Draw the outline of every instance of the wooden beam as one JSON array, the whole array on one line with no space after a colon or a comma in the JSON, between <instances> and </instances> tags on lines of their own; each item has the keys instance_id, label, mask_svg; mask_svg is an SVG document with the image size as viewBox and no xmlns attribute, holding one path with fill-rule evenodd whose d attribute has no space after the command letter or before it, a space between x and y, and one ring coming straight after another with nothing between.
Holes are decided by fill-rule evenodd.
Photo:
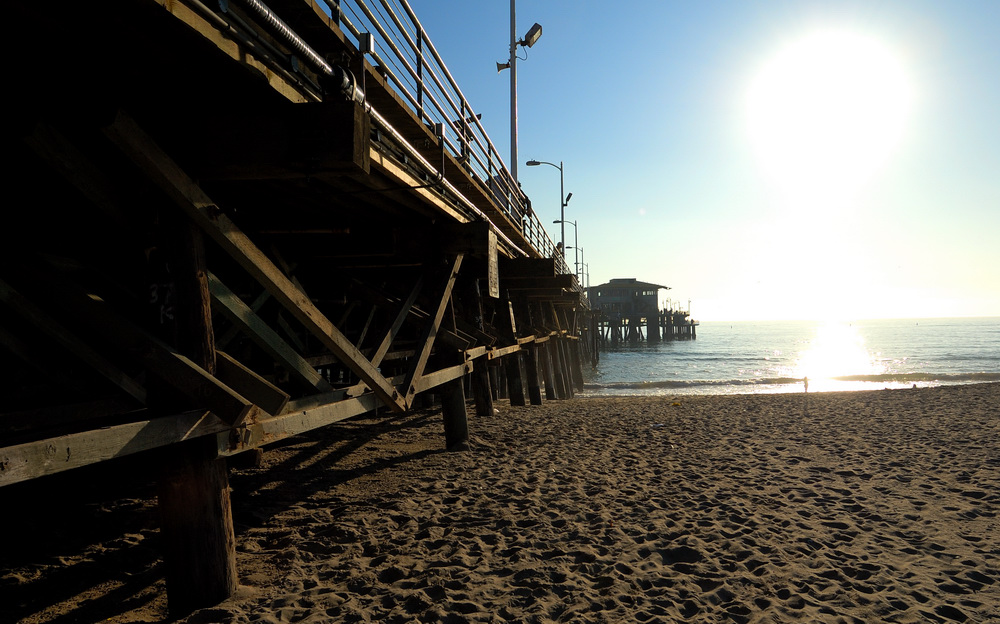
<instances>
[{"instance_id":1,"label":"wooden beam","mask_svg":"<svg viewBox=\"0 0 1000 624\"><path fill-rule=\"evenodd\" d=\"M372 392L358 397L349 398L303 410L294 410L290 408L282 415L261 420L256 427L260 430L259 441L252 445L230 449L230 453L270 443L295 435L357 416L376 409L381 402ZM220 437L220 448L224 440Z\"/></svg>"},{"instance_id":2,"label":"wooden beam","mask_svg":"<svg viewBox=\"0 0 1000 624\"><path fill-rule=\"evenodd\" d=\"M501 290L551 290L558 291L565 288L573 288L576 282L575 276L567 274L544 277L540 276L534 277L502 277L500 284Z\"/></svg>"},{"instance_id":3,"label":"wooden beam","mask_svg":"<svg viewBox=\"0 0 1000 624\"><path fill-rule=\"evenodd\" d=\"M538 277L552 277L557 275L556 268L555 259L549 258L512 258L510 259L501 259L499 268L501 282L506 278L529 277L533 278Z\"/></svg>"},{"instance_id":4,"label":"wooden beam","mask_svg":"<svg viewBox=\"0 0 1000 624\"><path fill-rule=\"evenodd\" d=\"M285 308L361 379L369 385L382 401L395 411L403 411L407 408L404 398L361 353L327 318L264 254L176 163L171 159L126 115L120 112L115 121L105 129L105 134L162 190L234 259L276 298Z\"/></svg>"},{"instance_id":5,"label":"wooden beam","mask_svg":"<svg viewBox=\"0 0 1000 624\"><path fill-rule=\"evenodd\" d=\"M217 351L217 368L216 377L221 381L260 407L267 413L271 415L281 414L290 397L289 395L223 351Z\"/></svg>"},{"instance_id":6,"label":"wooden beam","mask_svg":"<svg viewBox=\"0 0 1000 624\"><path fill-rule=\"evenodd\" d=\"M226 124L208 123L199 135L203 138L198 152L201 177L216 179L285 179L334 175L356 170L369 173L370 118L359 103L332 98L324 102L299 103L285 107L282 117L245 111L240 112ZM246 128L254 128L253 133L246 132Z\"/></svg>"},{"instance_id":7,"label":"wooden beam","mask_svg":"<svg viewBox=\"0 0 1000 624\"><path fill-rule=\"evenodd\" d=\"M462 254L457 254L448 265L447 273L444 277L439 300L435 312L430 320L426 325L418 342L418 353L404 383L400 386L404 389L406 405L410 406L417 392L415 383L423 373L442 319L450 301L456 278L464 257Z\"/></svg>"},{"instance_id":8,"label":"wooden beam","mask_svg":"<svg viewBox=\"0 0 1000 624\"><path fill-rule=\"evenodd\" d=\"M424 375L416 382L417 394L428 390L433 389L453 380L459 379L472 372L475 368L471 360L464 363L441 369Z\"/></svg>"},{"instance_id":9,"label":"wooden beam","mask_svg":"<svg viewBox=\"0 0 1000 624\"><path fill-rule=\"evenodd\" d=\"M420 276L412 288L409 296L403 303L395 318L385 334L380 344L371 360L374 366L378 366L382 361L406 318L410 314L417 297L423 286L423 276Z\"/></svg>"},{"instance_id":10,"label":"wooden beam","mask_svg":"<svg viewBox=\"0 0 1000 624\"><path fill-rule=\"evenodd\" d=\"M0 448L0 486L8 485L180 442L211 434L230 430L230 426L212 413L204 410L198 410L176 415L81 432Z\"/></svg>"},{"instance_id":11,"label":"wooden beam","mask_svg":"<svg viewBox=\"0 0 1000 624\"><path fill-rule=\"evenodd\" d=\"M213 274L209 273L209 287L213 301L219 307L215 308L223 313L231 321L245 330L247 335L260 347L283 366L288 369L291 374L310 386L321 392L327 392L334 388L300 355L258 316L234 293L230 290Z\"/></svg>"}]
</instances>

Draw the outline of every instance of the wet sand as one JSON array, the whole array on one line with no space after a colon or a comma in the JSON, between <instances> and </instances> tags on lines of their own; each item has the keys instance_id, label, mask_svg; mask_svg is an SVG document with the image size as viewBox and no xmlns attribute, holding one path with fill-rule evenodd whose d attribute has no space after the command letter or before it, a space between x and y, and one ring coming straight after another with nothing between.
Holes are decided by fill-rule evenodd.
<instances>
[{"instance_id":1,"label":"wet sand","mask_svg":"<svg viewBox=\"0 0 1000 624\"><path fill-rule=\"evenodd\" d=\"M596 399L584 398L513 409L501 400L494 417L470 418L471 452L444 453L441 415L433 411L355 420L267 449L262 467L234 470L232 480L241 589L236 597L186 618L187 622L999 622L1000 599L1000 384L830 394ZM141 494L74 502L74 520L43 527L51 538L41 553L1 556L0 597L23 622L167 622L163 579L156 549L155 506Z\"/></svg>"}]
</instances>

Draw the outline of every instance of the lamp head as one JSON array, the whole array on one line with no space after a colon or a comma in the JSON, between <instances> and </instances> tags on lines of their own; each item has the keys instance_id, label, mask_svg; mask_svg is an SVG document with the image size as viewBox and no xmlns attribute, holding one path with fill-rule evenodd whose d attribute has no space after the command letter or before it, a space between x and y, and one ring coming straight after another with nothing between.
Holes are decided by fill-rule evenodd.
<instances>
[{"instance_id":1,"label":"lamp head","mask_svg":"<svg viewBox=\"0 0 1000 624\"><path fill-rule=\"evenodd\" d=\"M571 191L566 197L564 203L567 204L568 204L573 194Z\"/></svg>"},{"instance_id":2,"label":"lamp head","mask_svg":"<svg viewBox=\"0 0 1000 624\"><path fill-rule=\"evenodd\" d=\"M537 166L541 164L539 161L535 160L530 160L526 163L528 167L529 166Z\"/></svg>"},{"instance_id":3,"label":"lamp head","mask_svg":"<svg viewBox=\"0 0 1000 624\"><path fill-rule=\"evenodd\" d=\"M536 22L529 30L523 39L519 43L522 45L531 48L538 40L542 34L542 26Z\"/></svg>"}]
</instances>

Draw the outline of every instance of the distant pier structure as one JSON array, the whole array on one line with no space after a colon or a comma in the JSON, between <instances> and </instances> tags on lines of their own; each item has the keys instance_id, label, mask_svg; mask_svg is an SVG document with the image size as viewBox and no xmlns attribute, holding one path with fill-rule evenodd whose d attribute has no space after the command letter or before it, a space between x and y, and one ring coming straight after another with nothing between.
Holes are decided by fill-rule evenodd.
<instances>
[{"instance_id":1,"label":"distant pier structure","mask_svg":"<svg viewBox=\"0 0 1000 624\"><path fill-rule=\"evenodd\" d=\"M595 316L597 331L597 342L601 347L616 346L623 343L683 339L695 339L698 322L690 318L689 311L674 309L672 305L661 307L659 303L659 290L669 290L669 287L640 281L635 278L615 278L609 282L589 288L588 295Z\"/></svg>"}]
</instances>

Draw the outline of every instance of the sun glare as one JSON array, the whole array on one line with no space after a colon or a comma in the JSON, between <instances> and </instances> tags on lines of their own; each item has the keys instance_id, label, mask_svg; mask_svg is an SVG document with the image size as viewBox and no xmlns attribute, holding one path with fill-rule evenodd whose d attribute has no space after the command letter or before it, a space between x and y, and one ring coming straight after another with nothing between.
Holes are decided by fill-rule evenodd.
<instances>
[{"instance_id":1,"label":"sun glare","mask_svg":"<svg viewBox=\"0 0 1000 624\"><path fill-rule=\"evenodd\" d=\"M843 323L829 323L819 327L815 337L806 349L800 353L793 377L808 377L812 389L819 390L833 389L829 385L830 381L839 378L875 375L885 372L884 367L874 358L865 345L862 337L852 325Z\"/></svg>"},{"instance_id":2,"label":"sun glare","mask_svg":"<svg viewBox=\"0 0 1000 624\"><path fill-rule=\"evenodd\" d=\"M817 207L849 198L884 162L901 137L910 105L911 89L903 68L891 50L874 39L850 32L830 30L808 35L780 49L763 67L750 85L747 113L751 140L764 168L797 208Z\"/></svg>"}]
</instances>

